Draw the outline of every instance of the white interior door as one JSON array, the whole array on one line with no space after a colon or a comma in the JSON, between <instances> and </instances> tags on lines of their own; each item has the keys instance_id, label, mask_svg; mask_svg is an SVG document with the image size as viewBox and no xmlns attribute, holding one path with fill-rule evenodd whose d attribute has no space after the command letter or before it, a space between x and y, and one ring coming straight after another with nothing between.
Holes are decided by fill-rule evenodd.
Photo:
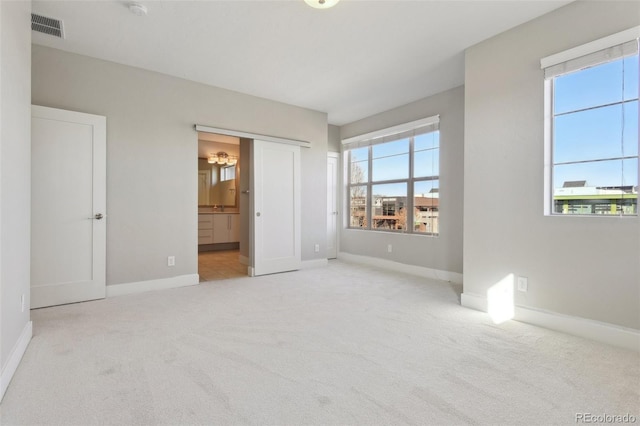
<instances>
[{"instance_id":1,"label":"white interior door","mask_svg":"<svg viewBox=\"0 0 640 426\"><path fill-rule=\"evenodd\" d=\"M300 210L300 146L254 140L252 155L252 191L253 255L250 275L256 276L301 269L301 240L300 231L301 227Z\"/></svg>"},{"instance_id":2,"label":"white interior door","mask_svg":"<svg viewBox=\"0 0 640 426\"><path fill-rule=\"evenodd\" d=\"M338 225L338 153L328 153L327 162L327 257L330 259L334 259L337 257Z\"/></svg>"},{"instance_id":3,"label":"white interior door","mask_svg":"<svg viewBox=\"0 0 640 426\"><path fill-rule=\"evenodd\" d=\"M37 106L32 106L32 175L31 260L31 307L34 308L104 298L105 293L106 221L105 217L106 197L106 117Z\"/></svg>"}]
</instances>

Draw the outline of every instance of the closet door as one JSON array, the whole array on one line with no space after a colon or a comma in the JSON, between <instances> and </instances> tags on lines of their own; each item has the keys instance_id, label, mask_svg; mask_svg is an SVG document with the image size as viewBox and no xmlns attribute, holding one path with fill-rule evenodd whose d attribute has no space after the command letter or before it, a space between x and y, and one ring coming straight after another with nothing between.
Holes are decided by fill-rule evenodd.
<instances>
[{"instance_id":1,"label":"closet door","mask_svg":"<svg viewBox=\"0 0 640 426\"><path fill-rule=\"evenodd\" d=\"M31 258L31 307L34 308L97 299L105 297L106 225L106 117L37 106L32 106L32 177Z\"/></svg>"}]
</instances>

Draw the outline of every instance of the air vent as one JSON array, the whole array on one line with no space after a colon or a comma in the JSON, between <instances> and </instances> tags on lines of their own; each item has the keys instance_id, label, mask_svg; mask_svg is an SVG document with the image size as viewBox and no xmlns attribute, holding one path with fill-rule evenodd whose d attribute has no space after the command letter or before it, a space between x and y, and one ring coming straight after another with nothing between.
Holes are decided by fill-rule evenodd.
<instances>
[{"instance_id":1,"label":"air vent","mask_svg":"<svg viewBox=\"0 0 640 426\"><path fill-rule=\"evenodd\" d=\"M32 13L31 15L32 19L31 24L32 30L64 39L64 31L63 22L59 20L47 17Z\"/></svg>"}]
</instances>

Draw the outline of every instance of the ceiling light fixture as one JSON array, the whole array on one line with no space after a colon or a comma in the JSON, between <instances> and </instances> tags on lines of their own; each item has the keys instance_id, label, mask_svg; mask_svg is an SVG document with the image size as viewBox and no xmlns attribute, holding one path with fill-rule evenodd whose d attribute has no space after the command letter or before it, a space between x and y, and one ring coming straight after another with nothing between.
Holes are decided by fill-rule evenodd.
<instances>
[{"instance_id":1,"label":"ceiling light fixture","mask_svg":"<svg viewBox=\"0 0 640 426\"><path fill-rule=\"evenodd\" d=\"M306 4L314 8L321 9L327 9L332 7L336 5L339 1L340 0L304 0Z\"/></svg>"},{"instance_id":2,"label":"ceiling light fixture","mask_svg":"<svg viewBox=\"0 0 640 426\"><path fill-rule=\"evenodd\" d=\"M231 156L225 152L220 152L216 153L210 153L206 161L210 164L231 165L235 165L237 162L237 157Z\"/></svg>"},{"instance_id":3,"label":"ceiling light fixture","mask_svg":"<svg viewBox=\"0 0 640 426\"><path fill-rule=\"evenodd\" d=\"M145 16L149 13L147 7L139 3L130 3L128 6L130 11L137 16Z\"/></svg>"}]
</instances>

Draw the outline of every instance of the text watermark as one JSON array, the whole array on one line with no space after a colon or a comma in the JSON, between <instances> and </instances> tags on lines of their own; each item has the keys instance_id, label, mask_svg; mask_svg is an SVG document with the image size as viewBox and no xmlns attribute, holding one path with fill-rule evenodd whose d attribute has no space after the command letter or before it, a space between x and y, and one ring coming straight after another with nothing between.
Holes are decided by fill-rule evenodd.
<instances>
[{"instance_id":1,"label":"text watermark","mask_svg":"<svg viewBox=\"0 0 640 426\"><path fill-rule=\"evenodd\" d=\"M601 424L632 423L637 423L637 417L633 415L628 413L624 414L606 414L580 413L576 413L575 419L576 423L582 423L586 424L597 423Z\"/></svg>"}]
</instances>

